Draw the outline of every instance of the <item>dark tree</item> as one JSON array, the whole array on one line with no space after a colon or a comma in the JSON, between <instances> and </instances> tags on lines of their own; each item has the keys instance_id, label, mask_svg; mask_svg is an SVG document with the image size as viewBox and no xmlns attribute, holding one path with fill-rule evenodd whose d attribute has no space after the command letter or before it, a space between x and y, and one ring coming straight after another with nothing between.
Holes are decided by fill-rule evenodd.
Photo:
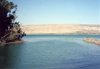
<instances>
[{"instance_id":1,"label":"dark tree","mask_svg":"<svg viewBox=\"0 0 100 69\"><path fill-rule=\"evenodd\" d=\"M18 22L14 22L14 21L17 17L15 14L17 10L17 5L13 5L15 4L12 2L10 2L6 0L0 0L0 40L1 38L0 43L4 41L4 42L8 42L16 40L19 40L26 34L23 32L22 31L20 27L20 24Z\"/></svg>"}]
</instances>

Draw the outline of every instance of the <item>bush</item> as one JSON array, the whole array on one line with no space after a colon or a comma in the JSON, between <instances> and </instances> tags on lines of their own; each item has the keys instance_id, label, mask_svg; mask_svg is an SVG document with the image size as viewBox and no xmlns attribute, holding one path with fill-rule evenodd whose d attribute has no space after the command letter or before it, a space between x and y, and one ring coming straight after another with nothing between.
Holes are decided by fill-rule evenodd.
<instances>
[{"instance_id":1,"label":"bush","mask_svg":"<svg viewBox=\"0 0 100 69\"><path fill-rule=\"evenodd\" d=\"M88 38L90 37L85 37Z\"/></svg>"}]
</instances>

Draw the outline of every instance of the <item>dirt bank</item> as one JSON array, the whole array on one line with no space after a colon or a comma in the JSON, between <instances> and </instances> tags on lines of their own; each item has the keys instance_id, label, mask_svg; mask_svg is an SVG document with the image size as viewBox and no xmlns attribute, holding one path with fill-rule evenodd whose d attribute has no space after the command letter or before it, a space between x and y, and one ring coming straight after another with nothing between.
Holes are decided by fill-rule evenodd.
<instances>
[{"instance_id":1,"label":"dirt bank","mask_svg":"<svg viewBox=\"0 0 100 69\"><path fill-rule=\"evenodd\" d=\"M4 43L0 44L0 46L3 46L11 44L18 44L26 42L27 41L20 40L16 40L16 41Z\"/></svg>"},{"instance_id":2,"label":"dirt bank","mask_svg":"<svg viewBox=\"0 0 100 69\"><path fill-rule=\"evenodd\" d=\"M7 44L16 44L23 43L26 42L21 40L19 41L18 39L17 41L6 43Z\"/></svg>"},{"instance_id":3,"label":"dirt bank","mask_svg":"<svg viewBox=\"0 0 100 69\"><path fill-rule=\"evenodd\" d=\"M100 45L100 40L99 39L91 38L84 38L83 41L88 41L92 43L94 43L98 45Z\"/></svg>"}]
</instances>

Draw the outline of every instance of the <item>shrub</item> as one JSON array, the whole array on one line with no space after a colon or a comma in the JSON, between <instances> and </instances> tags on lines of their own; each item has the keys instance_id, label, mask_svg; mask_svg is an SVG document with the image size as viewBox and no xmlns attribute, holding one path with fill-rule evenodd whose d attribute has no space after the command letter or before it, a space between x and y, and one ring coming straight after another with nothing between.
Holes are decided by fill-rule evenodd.
<instances>
[{"instance_id":1,"label":"shrub","mask_svg":"<svg viewBox=\"0 0 100 69\"><path fill-rule=\"evenodd\" d=\"M90 37L85 37L88 38Z\"/></svg>"}]
</instances>

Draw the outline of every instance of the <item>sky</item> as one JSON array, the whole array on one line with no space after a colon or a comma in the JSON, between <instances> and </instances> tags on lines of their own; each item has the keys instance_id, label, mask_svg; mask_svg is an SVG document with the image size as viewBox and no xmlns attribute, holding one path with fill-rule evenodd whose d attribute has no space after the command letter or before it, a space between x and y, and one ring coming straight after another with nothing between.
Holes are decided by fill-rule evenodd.
<instances>
[{"instance_id":1,"label":"sky","mask_svg":"<svg viewBox=\"0 0 100 69\"><path fill-rule=\"evenodd\" d=\"M13 3L18 5L17 11L16 14L18 17L16 20L16 21L20 22L21 25L33 25L48 24L100 24L100 0L9 0L7 1L12 1Z\"/></svg>"}]
</instances>

